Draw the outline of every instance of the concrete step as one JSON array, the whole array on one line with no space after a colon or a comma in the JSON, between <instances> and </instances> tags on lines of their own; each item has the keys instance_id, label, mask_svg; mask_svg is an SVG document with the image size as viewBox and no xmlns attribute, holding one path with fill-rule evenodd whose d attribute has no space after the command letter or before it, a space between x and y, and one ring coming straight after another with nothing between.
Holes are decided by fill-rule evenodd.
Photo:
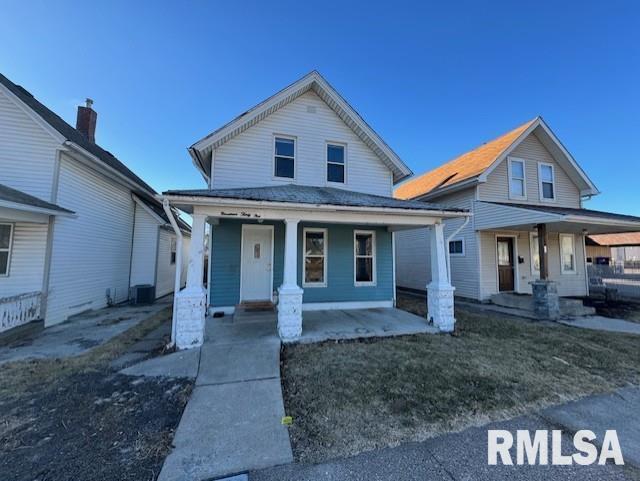
<instances>
[{"instance_id":1,"label":"concrete step","mask_svg":"<svg viewBox=\"0 0 640 481\"><path fill-rule=\"evenodd\" d=\"M501 293L491 296L491 302L498 306L530 312L534 312L533 296L527 294ZM563 317L577 317L594 315L596 311L593 307L584 306L583 302L578 299L560 298L560 315Z\"/></svg>"}]
</instances>

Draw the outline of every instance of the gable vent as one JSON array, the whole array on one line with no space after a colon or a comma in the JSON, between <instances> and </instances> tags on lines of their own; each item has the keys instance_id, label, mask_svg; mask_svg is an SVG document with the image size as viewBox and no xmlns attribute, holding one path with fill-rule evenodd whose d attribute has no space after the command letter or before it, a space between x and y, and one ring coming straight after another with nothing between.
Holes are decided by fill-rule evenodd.
<instances>
[{"instance_id":1,"label":"gable vent","mask_svg":"<svg viewBox=\"0 0 640 481\"><path fill-rule=\"evenodd\" d=\"M306 107L307 113L311 113L314 114L318 111L317 110L316 106L309 105Z\"/></svg>"}]
</instances>

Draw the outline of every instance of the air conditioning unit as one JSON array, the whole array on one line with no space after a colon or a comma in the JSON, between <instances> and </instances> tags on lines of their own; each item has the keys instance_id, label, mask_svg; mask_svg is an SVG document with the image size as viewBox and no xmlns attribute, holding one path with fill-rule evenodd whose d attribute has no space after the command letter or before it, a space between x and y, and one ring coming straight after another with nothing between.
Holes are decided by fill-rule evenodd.
<instances>
[{"instance_id":1,"label":"air conditioning unit","mask_svg":"<svg viewBox=\"0 0 640 481\"><path fill-rule=\"evenodd\" d=\"M131 287L130 299L133 305L152 304L155 300L155 286L147 284L143 285L138 285Z\"/></svg>"}]
</instances>

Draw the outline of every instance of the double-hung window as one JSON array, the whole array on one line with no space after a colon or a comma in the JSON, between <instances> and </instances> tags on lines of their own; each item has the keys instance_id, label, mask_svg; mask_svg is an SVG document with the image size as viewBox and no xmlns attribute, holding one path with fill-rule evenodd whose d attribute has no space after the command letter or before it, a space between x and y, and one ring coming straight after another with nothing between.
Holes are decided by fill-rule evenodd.
<instances>
[{"instance_id":1,"label":"double-hung window","mask_svg":"<svg viewBox=\"0 0 640 481\"><path fill-rule=\"evenodd\" d=\"M542 163L538 163L538 173L540 185L539 184L540 196L541 200L555 200L554 172L554 167L552 164Z\"/></svg>"},{"instance_id":2,"label":"double-hung window","mask_svg":"<svg viewBox=\"0 0 640 481\"><path fill-rule=\"evenodd\" d=\"M13 226L12 224L0 224L0 276L8 276L9 272L10 259L11 249L12 248Z\"/></svg>"},{"instance_id":3,"label":"double-hung window","mask_svg":"<svg viewBox=\"0 0 640 481\"><path fill-rule=\"evenodd\" d=\"M275 177L292 179L295 178L295 154L296 148L295 143L295 139L277 136L276 135L274 145L274 175Z\"/></svg>"},{"instance_id":4,"label":"double-hung window","mask_svg":"<svg viewBox=\"0 0 640 481\"><path fill-rule=\"evenodd\" d=\"M176 263L176 259L177 241L176 239L171 239L170 244L170 264L172 265Z\"/></svg>"},{"instance_id":5,"label":"double-hung window","mask_svg":"<svg viewBox=\"0 0 640 481\"><path fill-rule=\"evenodd\" d=\"M376 280L375 277L376 264L375 247L375 231L362 231L356 230L354 233L354 269L355 285L360 286L375 285Z\"/></svg>"},{"instance_id":6,"label":"double-hung window","mask_svg":"<svg viewBox=\"0 0 640 481\"><path fill-rule=\"evenodd\" d=\"M509 184L509 197L512 199L526 199L526 182L525 163L523 159L509 158L508 164Z\"/></svg>"},{"instance_id":7,"label":"double-hung window","mask_svg":"<svg viewBox=\"0 0 640 481\"><path fill-rule=\"evenodd\" d=\"M568 273L576 273L575 239L572 234L559 234L561 261L561 271L563 274Z\"/></svg>"},{"instance_id":8,"label":"double-hung window","mask_svg":"<svg viewBox=\"0 0 640 481\"><path fill-rule=\"evenodd\" d=\"M334 183L345 183L346 175L345 169L346 165L345 158L345 146L343 145L328 143L327 146L327 181Z\"/></svg>"},{"instance_id":9,"label":"double-hung window","mask_svg":"<svg viewBox=\"0 0 640 481\"><path fill-rule=\"evenodd\" d=\"M327 283L327 229L315 228L305 228L304 232L303 287L326 287Z\"/></svg>"}]
</instances>

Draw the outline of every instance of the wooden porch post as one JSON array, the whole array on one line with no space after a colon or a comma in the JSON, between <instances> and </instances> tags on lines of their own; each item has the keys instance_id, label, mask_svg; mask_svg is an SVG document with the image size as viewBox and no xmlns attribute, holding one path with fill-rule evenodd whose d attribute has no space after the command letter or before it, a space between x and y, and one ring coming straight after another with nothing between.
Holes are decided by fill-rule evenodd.
<instances>
[{"instance_id":1,"label":"wooden porch post","mask_svg":"<svg viewBox=\"0 0 640 481\"><path fill-rule=\"evenodd\" d=\"M540 264L540 280L548 280L548 239L547 228L546 224L537 224L538 238L538 249Z\"/></svg>"}]
</instances>

